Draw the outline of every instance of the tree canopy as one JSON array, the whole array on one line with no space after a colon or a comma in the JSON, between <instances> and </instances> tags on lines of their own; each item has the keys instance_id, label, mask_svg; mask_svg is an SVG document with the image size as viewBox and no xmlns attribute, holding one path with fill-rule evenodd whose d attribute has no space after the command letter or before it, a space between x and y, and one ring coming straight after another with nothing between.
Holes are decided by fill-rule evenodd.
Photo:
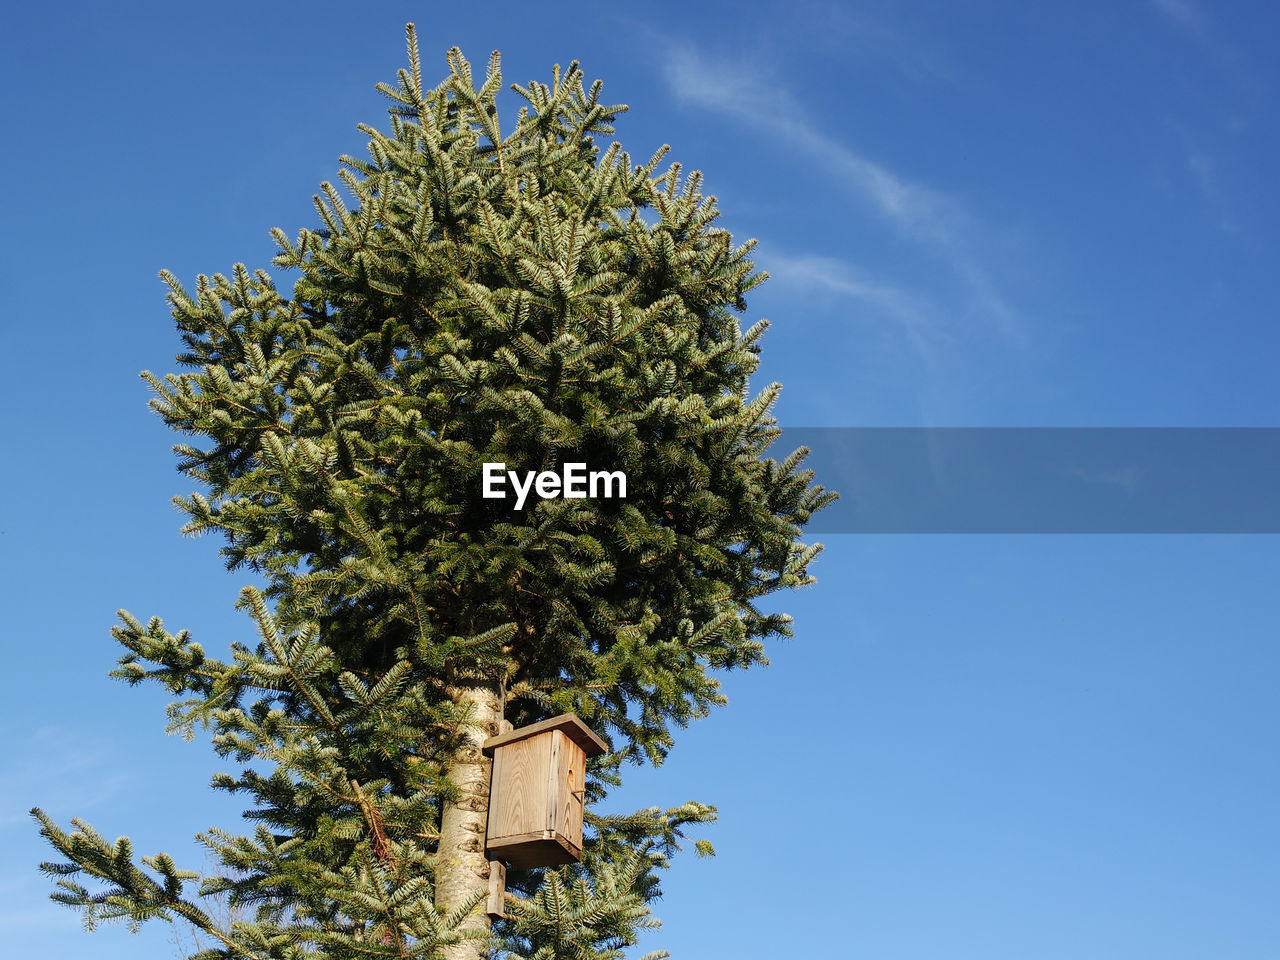
<instances>
[{"instance_id":1,"label":"tree canopy","mask_svg":"<svg viewBox=\"0 0 1280 960\"><path fill-rule=\"evenodd\" d=\"M478 737L568 711L582 717L613 749L590 767L588 807L602 799L627 762L662 762L677 729L724 702L716 672L766 662L764 641L790 633L789 618L757 606L768 593L813 582L808 567L821 547L800 541L805 522L832 497L802 467L803 449L777 461L766 452L781 433L771 413L779 385L750 392L766 322L741 329L746 294L765 278L717 220L717 203L662 150L640 164L609 139L622 106L604 104L575 61L546 83L512 87L524 102L508 133L499 125L500 60L495 52L479 85L459 50L449 51L447 78L426 87L411 26L408 68L381 90L391 101L389 130L368 128L368 158L342 157L341 189L323 183L316 228L276 236L275 266L298 274L289 296L264 269L198 277L191 291L166 271L171 314L182 336L181 373L147 377L161 418L191 441L178 446L180 469L203 489L178 499L189 533L221 534L227 566L261 573L267 586L240 596L258 636L217 660L187 633L123 614L114 636L126 648L115 675L134 683L156 680L175 696L170 722L187 731L209 727L218 754L248 765L212 785L251 797L254 832L202 834L223 865L201 888L253 910L251 919L222 928L199 906L194 875L163 854L137 863L127 840L111 844L80 820L69 833L36 810L43 831L66 860L45 867L61 880L58 898L99 918L181 918L206 932L215 957L406 957L484 947L489 925L473 923L479 896L440 898L449 807L465 807ZM581 865L513 873L511 914L494 928L504 951L518 957L615 957L647 920L657 876L688 824L712 818L713 808L693 803L619 818L589 813L590 834ZM482 466L495 461L519 471L552 471L572 462L626 474L626 498L483 498ZM91 892L78 877L105 882Z\"/></svg>"}]
</instances>

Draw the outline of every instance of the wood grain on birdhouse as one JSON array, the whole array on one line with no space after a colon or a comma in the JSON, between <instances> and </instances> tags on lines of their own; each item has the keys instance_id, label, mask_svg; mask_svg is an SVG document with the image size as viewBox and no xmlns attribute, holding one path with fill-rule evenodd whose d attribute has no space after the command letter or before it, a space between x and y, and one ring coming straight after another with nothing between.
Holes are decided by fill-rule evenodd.
<instances>
[{"instance_id":1,"label":"wood grain on birdhouse","mask_svg":"<svg viewBox=\"0 0 1280 960\"><path fill-rule=\"evenodd\" d=\"M484 753L494 756L486 844L489 856L525 868L563 864L580 860L583 837L583 817L586 758L605 752L607 745L574 715L564 715L485 740Z\"/></svg>"}]
</instances>

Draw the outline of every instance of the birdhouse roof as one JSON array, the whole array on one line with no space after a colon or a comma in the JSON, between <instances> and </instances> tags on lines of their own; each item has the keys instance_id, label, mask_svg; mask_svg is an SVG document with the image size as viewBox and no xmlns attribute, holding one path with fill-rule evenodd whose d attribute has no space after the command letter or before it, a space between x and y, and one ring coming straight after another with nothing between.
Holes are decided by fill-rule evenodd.
<instances>
[{"instance_id":1,"label":"birdhouse roof","mask_svg":"<svg viewBox=\"0 0 1280 960\"><path fill-rule=\"evenodd\" d=\"M483 752L490 756L495 748L555 730L560 730L590 758L608 752L608 745L576 716L571 714L564 714L556 717L519 728L484 741Z\"/></svg>"}]
</instances>

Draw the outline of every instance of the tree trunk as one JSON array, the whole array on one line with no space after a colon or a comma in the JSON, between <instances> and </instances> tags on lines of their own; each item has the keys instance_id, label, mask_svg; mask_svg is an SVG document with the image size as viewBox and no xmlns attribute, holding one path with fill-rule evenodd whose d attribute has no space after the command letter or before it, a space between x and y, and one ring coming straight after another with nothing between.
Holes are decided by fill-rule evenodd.
<instances>
[{"instance_id":1,"label":"tree trunk","mask_svg":"<svg viewBox=\"0 0 1280 960\"><path fill-rule=\"evenodd\" d=\"M470 717L466 730L466 741L446 767L447 778L460 790L457 800L444 802L435 872L435 906L445 914L479 895L480 901L464 924L463 929L481 931L487 938L492 924L486 913L484 897L488 889L489 866L485 853L485 841L492 760L483 755L481 745L485 739L498 733L503 718L497 690L480 686L457 687L451 692L455 703L470 707ZM483 960L489 955L486 939L474 939L444 948L441 954L447 960Z\"/></svg>"}]
</instances>

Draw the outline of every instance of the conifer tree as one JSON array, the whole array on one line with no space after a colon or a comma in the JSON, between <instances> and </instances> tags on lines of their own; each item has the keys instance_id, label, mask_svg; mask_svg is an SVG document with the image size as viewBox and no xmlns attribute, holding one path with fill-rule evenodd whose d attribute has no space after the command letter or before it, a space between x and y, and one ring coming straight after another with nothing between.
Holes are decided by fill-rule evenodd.
<instances>
[{"instance_id":1,"label":"conifer tree","mask_svg":"<svg viewBox=\"0 0 1280 960\"><path fill-rule=\"evenodd\" d=\"M166 271L169 305L184 344L181 373L146 377L163 421L194 440L176 447L183 471L205 490L178 499L189 533L219 533L228 566L260 573L266 589L245 588L239 601L257 636L218 660L190 635L122 612L113 636L125 647L114 676L167 688L173 729L210 729L215 750L244 768L214 778L213 787L251 798L250 833L216 829L200 836L222 866L201 883L166 854L137 858L127 838L112 843L79 819L65 830L37 808L33 813L63 860L43 865L60 886L53 898L82 910L87 921L164 919L194 925L212 944L195 958L618 957L647 924L659 874L691 825L714 818L714 809L699 802L611 817L593 811L629 762L662 762L678 729L724 701L715 673L765 663L764 640L790 634L789 617L758 608L762 596L813 581L807 569L820 547L799 541L811 513L833 498L802 469L803 449L777 461L765 454L780 432L770 412L780 387L748 392L766 322L740 329L745 294L765 278L726 230L716 227L717 205L677 163L658 173L666 148L639 165L608 139L622 107L606 105L575 63L545 83L511 88L525 101L507 133L499 123L497 53L477 88L469 63L454 48L443 83L425 87L412 25L408 68L381 90L391 101L389 131L367 128L369 158L342 157L346 196L327 182L315 202L320 224L291 238L277 229L275 266L298 273L290 296L263 270L199 277L191 292ZM564 712L576 713L612 746L588 771L586 844L581 864L509 873L508 917L492 925L482 909L488 868L483 850L489 767L478 746L487 736ZM484 498L481 467L490 461L516 471L553 470L572 461L626 474L626 498ZM200 903L215 895L250 913L222 925Z\"/></svg>"}]
</instances>

